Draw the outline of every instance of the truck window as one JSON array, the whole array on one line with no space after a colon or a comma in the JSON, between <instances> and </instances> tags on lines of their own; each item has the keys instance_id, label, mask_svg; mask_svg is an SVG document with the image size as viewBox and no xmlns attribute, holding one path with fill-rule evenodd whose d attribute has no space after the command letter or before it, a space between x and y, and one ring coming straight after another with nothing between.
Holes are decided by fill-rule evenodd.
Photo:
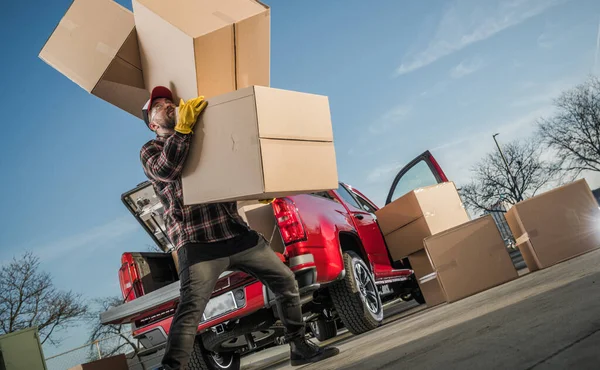
<instances>
[{"instance_id":1,"label":"truck window","mask_svg":"<svg viewBox=\"0 0 600 370\"><path fill-rule=\"evenodd\" d=\"M362 208L357 201L349 191L342 185L341 184L337 190L338 194L349 204L353 206L358 209L362 209Z\"/></svg>"},{"instance_id":2,"label":"truck window","mask_svg":"<svg viewBox=\"0 0 600 370\"><path fill-rule=\"evenodd\" d=\"M371 213L375 213L376 211L376 209L366 200L361 196L358 194L354 192L353 193L357 200L360 205L360 208L367 212Z\"/></svg>"},{"instance_id":3,"label":"truck window","mask_svg":"<svg viewBox=\"0 0 600 370\"><path fill-rule=\"evenodd\" d=\"M427 163L425 161L421 160L402 176L395 189L391 200L393 201L413 190L418 188L437 184L438 182Z\"/></svg>"}]
</instances>

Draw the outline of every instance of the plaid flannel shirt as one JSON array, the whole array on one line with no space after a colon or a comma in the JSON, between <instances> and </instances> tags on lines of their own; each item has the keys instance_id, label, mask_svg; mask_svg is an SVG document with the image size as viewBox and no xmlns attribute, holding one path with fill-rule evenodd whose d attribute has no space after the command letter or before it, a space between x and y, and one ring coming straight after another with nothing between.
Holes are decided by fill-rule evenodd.
<instances>
[{"instance_id":1,"label":"plaid flannel shirt","mask_svg":"<svg viewBox=\"0 0 600 370\"><path fill-rule=\"evenodd\" d=\"M156 193L164 207L164 218L168 236L177 250L187 243L212 243L231 239L250 230L247 224L238 213L236 202L230 202L194 205L189 206L183 205L181 178L182 169L189 150L191 135L186 135L177 132L168 137L158 137L148 142L142 147L140 155L145 173L153 185Z\"/></svg>"}]
</instances>

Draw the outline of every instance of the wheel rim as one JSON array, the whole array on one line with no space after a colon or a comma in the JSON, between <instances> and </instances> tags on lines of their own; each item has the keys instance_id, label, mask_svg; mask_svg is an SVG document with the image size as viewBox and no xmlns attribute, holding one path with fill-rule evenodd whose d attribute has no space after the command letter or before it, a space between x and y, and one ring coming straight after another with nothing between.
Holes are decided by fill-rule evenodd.
<instances>
[{"instance_id":1,"label":"wheel rim","mask_svg":"<svg viewBox=\"0 0 600 370\"><path fill-rule=\"evenodd\" d=\"M210 352L210 356L215 365L220 368L225 369L226 369L232 366L234 355L232 354L223 354Z\"/></svg>"},{"instance_id":2,"label":"wheel rim","mask_svg":"<svg viewBox=\"0 0 600 370\"><path fill-rule=\"evenodd\" d=\"M354 275L360 295L363 301L366 305L368 309L372 314L376 315L380 312L381 306L379 298L378 299L377 289L371 275L367 269L358 260L354 264Z\"/></svg>"},{"instance_id":3,"label":"wheel rim","mask_svg":"<svg viewBox=\"0 0 600 370\"><path fill-rule=\"evenodd\" d=\"M309 324L315 336L317 336L319 335L319 331L318 326L316 322L310 322Z\"/></svg>"}]
</instances>

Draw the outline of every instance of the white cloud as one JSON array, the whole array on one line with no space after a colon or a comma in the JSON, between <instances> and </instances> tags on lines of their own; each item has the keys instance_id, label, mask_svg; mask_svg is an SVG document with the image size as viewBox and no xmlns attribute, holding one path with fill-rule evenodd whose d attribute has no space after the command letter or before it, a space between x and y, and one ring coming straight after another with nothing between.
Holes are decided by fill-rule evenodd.
<instances>
[{"instance_id":1,"label":"white cloud","mask_svg":"<svg viewBox=\"0 0 600 370\"><path fill-rule=\"evenodd\" d=\"M101 248L110 248L111 244L120 238L136 231L141 230L139 225L133 217L129 215L127 216L118 218L105 224L96 227L65 238L32 248L32 252L36 255L43 261L55 260L75 252L79 252L83 251L88 252Z\"/></svg>"},{"instance_id":2,"label":"white cloud","mask_svg":"<svg viewBox=\"0 0 600 370\"><path fill-rule=\"evenodd\" d=\"M412 105L408 104L401 104L396 106L387 112L375 122L372 123L369 127L369 132L372 134L380 134L387 131L387 130L403 121L409 116L412 111Z\"/></svg>"},{"instance_id":3,"label":"white cloud","mask_svg":"<svg viewBox=\"0 0 600 370\"><path fill-rule=\"evenodd\" d=\"M483 60L480 58L473 58L464 60L456 66L451 70L450 75L453 79L458 79L464 77L473 73L477 71L483 67Z\"/></svg>"},{"instance_id":4,"label":"white cloud","mask_svg":"<svg viewBox=\"0 0 600 370\"><path fill-rule=\"evenodd\" d=\"M431 64L441 58L464 48L474 43L485 40L506 29L519 24L531 18L540 14L556 4L567 0L497 0L494 7L491 1L457 0L442 16L434 36L427 46L419 52L405 56L403 62L397 69L395 75L397 76L409 73Z\"/></svg>"}]
</instances>

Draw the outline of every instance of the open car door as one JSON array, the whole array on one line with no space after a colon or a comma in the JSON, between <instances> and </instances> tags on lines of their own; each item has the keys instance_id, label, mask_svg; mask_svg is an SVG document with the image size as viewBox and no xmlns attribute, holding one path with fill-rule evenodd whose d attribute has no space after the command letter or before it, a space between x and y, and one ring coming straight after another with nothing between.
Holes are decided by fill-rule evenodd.
<instances>
[{"instance_id":1,"label":"open car door","mask_svg":"<svg viewBox=\"0 0 600 370\"><path fill-rule=\"evenodd\" d=\"M393 181L385 203L386 205L415 189L448 181L447 177L435 159L429 151L425 151L400 170Z\"/></svg>"}]
</instances>

